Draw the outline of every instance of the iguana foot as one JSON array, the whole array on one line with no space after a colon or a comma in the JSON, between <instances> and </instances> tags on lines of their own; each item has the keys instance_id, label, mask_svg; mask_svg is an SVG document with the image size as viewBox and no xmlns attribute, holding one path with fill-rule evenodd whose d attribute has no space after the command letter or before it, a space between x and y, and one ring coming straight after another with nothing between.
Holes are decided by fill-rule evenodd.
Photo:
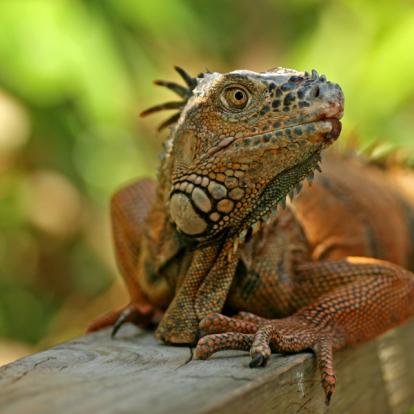
<instances>
[{"instance_id":1,"label":"iguana foot","mask_svg":"<svg viewBox=\"0 0 414 414\"><path fill-rule=\"evenodd\" d=\"M109 326L113 326L111 336L113 338L124 323L129 322L141 327L147 327L154 319L157 313L152 305L140 302L133 302L118 310L109 312L99 317L91 323L87 328L87 333L97 331Z\"/></svg>"},{"instance_id":2,"label":"iguana foot","mask_svg":"<svg viewBox=\"0 0 414 414\"><path fill-rule=\"evenodd\" d=\"M293 316L282 319L270 320L248 313L244 312L233 317L229 317L215 313L209 315L200 322L200 331L206 335L198 341L196 349L196 357L200 359L206 359L213 354L222 350L241 350L250 351L251 358L250 367L265 366L270 357L272 352L292 353L310 349L315 353L321 373L322 385L326 396L326 400L328 404L335 389L336 380L332 362L332 340L330 334L321 332L321 330L304 320L299 319Z\"/></svg>"}]
</instances>

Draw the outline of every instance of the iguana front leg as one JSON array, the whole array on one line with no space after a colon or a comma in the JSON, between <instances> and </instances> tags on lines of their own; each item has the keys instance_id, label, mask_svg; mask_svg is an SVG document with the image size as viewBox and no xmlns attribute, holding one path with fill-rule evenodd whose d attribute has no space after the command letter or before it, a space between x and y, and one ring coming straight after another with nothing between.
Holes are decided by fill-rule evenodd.
<instances>
[{"instance_id":1,"label":"iguana front leg","mask_svg":"<svg viewBox=\"0 0 414 414\"><path fill-rule=\"evenodd\" d=\"M198 338L198 322L211 312L221 312L234 277L238 256L230 254L233 244L233 240L227 240L222 243L210 244L195 250L190 268L185 275L175 295L157 329L156 336L165 342L187 344L195 343Z\"/></svg>"},{"instance_id":2,"label":"iguana front leg","mask_svg":"<svg viewBox=\"0 0 414 414\"><path fill-rule=\"evenodd\" d=\"M307 349L313 350L316 355L321 372L322 382L328 403L335 388L336 379L332 363L332 351L347 345L368 340L400 324L414 314L414 274L396 265L384 261L368 258L350 257L344 260L304 264L297 267L298 276L297 295L300 296L310 288L322 283L333 288L312 303L300 309L290 317L274 320L259 318L244 314L237 318L230 318L215 314L209 316L200 322L200 327L207 335L198 342L196 356L203 359L220 350L227 349L236 349L249 350L252 357L251 366L264 365L269 358L272 350L280 352L297 352Z\"/></svg>"}]
</instances>

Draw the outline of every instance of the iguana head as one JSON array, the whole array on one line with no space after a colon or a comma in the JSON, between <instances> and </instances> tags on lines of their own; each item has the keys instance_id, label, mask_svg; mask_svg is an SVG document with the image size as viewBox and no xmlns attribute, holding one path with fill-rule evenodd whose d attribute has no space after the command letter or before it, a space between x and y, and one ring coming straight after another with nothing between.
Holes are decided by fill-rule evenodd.
<instances>
[{"instance_id":1,"label":"iguana head","mask_svg":"<svg viewBox=\"0 0 414 414\"><path fill-rule=\"evenodd\" d=\"M314 70L310 73L281 68L273 70L259 73L243 70L226 73L203 73L195 79L178 69L186 81L188 89L170 82L160 81L156 82L172 89L184 98L183 102L161 105L148 110L144 114L160 109L178 108L182 110L164 124L173 123L167 153L169 160L169 199L167 208L171 219L180 233L199 241L205 241L225 233L237 236L242 242L251 228L254 233L262 222L281 204L285 202L286 196L300 190L302 180L313 175L313 170L317 168L322 150L332 143L340 134L344 100L340 86L328 81Z\"/></svg>"}]
</instances>

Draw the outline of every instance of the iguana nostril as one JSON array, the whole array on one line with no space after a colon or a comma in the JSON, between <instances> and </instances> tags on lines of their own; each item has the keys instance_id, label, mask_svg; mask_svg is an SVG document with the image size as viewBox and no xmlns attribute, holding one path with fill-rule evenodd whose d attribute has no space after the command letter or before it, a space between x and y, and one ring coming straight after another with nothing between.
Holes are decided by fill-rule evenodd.
<instances>
[{"instance_id":1,"label":"iguana nostril","mask_svg":"<svg viewBox=\"0 0 414 414\"><path fill-rule=\"evenodd\" d=\"M312 89L310 93L310 96L314 98L318 98L320 95L320 87L317 85L315 85Z\"/></svg>"}]
</instances>

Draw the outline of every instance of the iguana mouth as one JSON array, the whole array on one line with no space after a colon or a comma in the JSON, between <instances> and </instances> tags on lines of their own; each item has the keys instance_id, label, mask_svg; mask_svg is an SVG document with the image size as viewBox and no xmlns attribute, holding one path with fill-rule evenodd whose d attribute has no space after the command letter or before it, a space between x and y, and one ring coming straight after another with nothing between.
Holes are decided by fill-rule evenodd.
<instances>
[{"instance_id":1,"label":"iguana mouth","mask_svg":"<svg viewBox=\"0 0 414 414\"><path fill-rule=\"evenodd\" d=\"M328 118L325 120L331 122L332 128L331 132L327 134L325 138L331 141L332 141L336 140L339 136L341 132L342 128L342 124L338 118Z\"/></svg>"},{"instance_id":2,"label":"iguana mouth","mask_svg":"<svg viewBox=\"0 0 414 414\"><path fill-rule=\"evenodd\" d=\"M342 125L339 119L331 117L333 118L326 118L315 120L300 124L294 124L284 128L279 128L263 133L245 136L239 138L231 137L223 138L218 145L212 148L202 156L202 159L206 159L225 149L236 141L242 141L246 139L256 139L270 136L268 135L280 133L282 135L298 127L311 128L316 126L320 126L324 122L326 131L324 134L324 138L327 144L329 144L338 138L341 132ZM270 142L276 142L276 137L273 135Z\"/></svg>"},{"instance_id":3,"label":"iguana mouth","mask_svg":"<svg viewBox=\"0 0 414 414\"><path fill-rule=\"evenodd\" d=\"M340 121L340 117L324 117L324 118L313 120L303 123L291 125L284 128L280 128L272 132L278 132L289 131L298 127L302 128L309 129L313 127L319 127L321 131L325 128L324 139L328 140L328 144L337 139L341 133L342 125Z\"/></svg>"}]
</instances>

